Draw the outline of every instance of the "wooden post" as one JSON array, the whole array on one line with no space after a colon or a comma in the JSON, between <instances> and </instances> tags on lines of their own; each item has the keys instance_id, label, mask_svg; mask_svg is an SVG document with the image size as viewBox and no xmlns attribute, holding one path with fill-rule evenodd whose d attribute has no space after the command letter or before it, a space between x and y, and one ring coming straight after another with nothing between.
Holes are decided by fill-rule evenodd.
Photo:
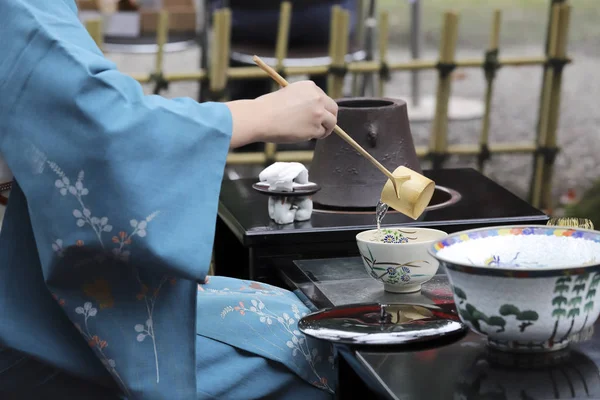
<instances>
[{"instance_id":1,"label":"wooden post","mask_svg":"<svg viewBox=\"0 0 600 400\"><path fill-rule=\"evenodd\" d=\"M389 12L382 12L380 15L379 40L379 50L380 60L382 71L385 66L387 68L388 51L389 41ZM383 97L385 94L385 87L387 76L386 76L380 72L379 77L379 88L378 92L380 97Z\"/></svg>"},{"instance_id":2,"label":"wooden post","mask_svg":"<svg viewBox=\"0 0 600 400\"><path fill-rule=\"evenodd\" d=\"M230 9L224 8L215 12L214 17L214 44L212 47L210 63L211 67L209 73L211 97L211 101L225 101L226 95L224 94L227 84L227 76L229 61L231 22L231 13Z\"/></svg>"},{"instance_id":3,"label":"wooden post","mask_svg":"<svg viewBox=\"0 0 600 400\"><path fill-rule=\"evenodd\" d=\"M439 74L436 101L436 107L430 140L430 155L432 158L432 165L433 169L441 168L446 155L447 145L448 109L448 105L451 92L451 74L453 66L458 35L458 14L451 12L447 12L444 16L444 24L439 53Z\"/></svg>"},{"instance_id":4,"label":"wooden post","mask_svg":"<svg viewBox=\"0 0 600 400\"><path fill-rule=\"evenodd\" d=\"M276 64L275 69L281 73L284 68L284 61L287 57L290 26L291 20L292 4L288 1L286 1L281 3L277 38L275 55L276 57ZM274 161L277 151L277 143L265 143L265 150L264 148L266 164ZM278 90L279 86L275 83L273 85L273 90Z\"/></svg>"},{"instance_id":5,"label":"wooden post","mask_svg":"<svg viewBox=\"0 0 600 400\"><path fill-rule=\"evenodd\" d=\"M531 193L532 197L531 202L534 207L541 207L541 198L546 165L545 160L545 156L543 152L546 148L550 106L550 93L552 85L554 70L550 68L543 83L542 95L540 99L540 114L539 125L537 135L537 152L534 157L535 161L531 187ZM555 3L551 21L549 49L549 59L554 59L556 56L560 13L559 5Z\"/></svg>"},{"instance_id":6,"label":"wooden post","mask_svg":"<svg viewBox=\"0 0 600 400\"><path fill-rule=\"evenodd\" d=\"M153 93L158 95L164 89L168 89L168 82L165 78L163 73L164 65L164 47L168 40L169 22L169 13L165 10L161 10L158 16L158 20L156 36L157 49L157 53L155 61L155 69L151 79L155 84Z\"/></svg>"},{"instance_id":7,"label":"wooden post","mask_svg":"<svg viewBox=\"0 0 600 400\"><path fill-rule=\"evenodd\" d=\"M390 61L388 65L390 72L398 72L435 69L438 64L438 60L411 60L399 62ZM498 67L507 66L513 67L530 66L541 66L547 63L547 58L543 56L527 56L525 57L503 57L498 60ZM318 76L326 76L329 72L329 65L308 66L284 67L282 72L288 77L305 75ZM228 79L263 79L267 76L260 68L252 66L229 68L227 72ZM349 73L377 73L381 69L379 61L359 61L346 64ZM189 72L165 74L165 78L171 81L193 81L206 79L209 75L208 71L201 69ZM483 68L485 64L481 57L454 61L457 68ZM148 74L132 74L131 76L141 83L146 83L151 80ZM564 61L570 63L569 58Z\"/></svg>"},{"instance_id":8,"label":"wooden post","mask_svg":"<svg viewBox=\"0 0 600 400\"><path fill-rule=\"evenodd\" d=\"M339 6L333 6L332 11L332 17L334 20L332 23L332 29L335 29L330 45L331 69L336 72L330 71L330 77L328 83L328 95L334 99L341 98L343 94L344 75L343 73L346 67L345 57L348 50L349 15L350 14Z\"/></svg>"},{"instance_id":9,"label":"wooden post","mask_svg":"<svg viewBox=\"0 0 600 400\"><path fill-rule=\"evenodd\" d=\"M365 22L365 0L357 0L357 23L355 32L354 39L358 44L360 48L364 48ZM352 88L351 92L353 97L357 97L359 93L359 77L360 73L356 72L352 74Z\"/></svg>"},{"instance_id":10,"label":"wooden post","mask_svg":"<svg viewBox=\"0 0 600 400\"><path fill-rule=\"evenodd\" d=\"M557 133L560 111L563 65L557 63L554 68L549 99L548 117L545 150L549 152L546 157L545 162L546 166L542 180L542 191L541 195L542 207L552 209L553 205L552 193L553 169L555 158L557 151ZM567 4L561 4L559 11L559 23L558 28L555 58L555 62L559 63L567 57L568 34L570 22L571 6Z\"/></svg>"},{"instance_id":11,"label":"wooden post","mask_svg":"<svg viewBox=\"0 0 600 400\"><path fill-rule=\"evenodd\" d=\"M103 34L103 22L101 18L91 19L86 21L85 25L88 32L100 50L103 50L104 45Z\"/></svg>"},{"instance_id":12,"label":"wooden post","mask_svg":"<svg viewBox=\"0 0 600 400\"><path fill-rule=\"evenodd\" d=\"M489 154L489 135L490 123L491 103L493 95L493 86L496 73L498 58L501 21L501 10L494 10L489 46L485 56L486 62L484 69L487 85L485 99L485 110L482 123L482 130L480 140L480 152L478 165L481 172L483 172L486 159Z\"/></svg>"},{"instance_id":13,"label":"wooden post","mask_svg":"<svg viewBox=\"0 0 600 400\"><path fill-rule=\"evenodd\" d=\"M540 93L540 98L538 106L538 117L536 129L536 141L540 141L539 135L542 127L543 109L545 101L545 96L547 95L546 84L549 78L548 76L550 68L548 64L544 63L542 67L543 70L542 75L542 85ZM545 57L546 59L550 58L550 52L553 33L553 22L555 6L563 3L567 0L548 0L549 4L548 13L548 21L546 29L546 34L544 48ZM537 161L535 157L533 159L533 166L534 174L532 177L529 192L529 199L533 205L535 198L534 189L535 183L535 172L537 168Z\"/></svg>"},{"instance_id":14,"label":"wooden post","mask_svg":"<svg viewBox=\"0 0 600 400\"><path fill-rule=\"evenodd\" d=\"M277 61L275 68L279 73L284 69L284 61L287 57L289 38L289 34L291 21L292 5L290 1L285 1L281 3L276 48L275 54ZM275 82L274 87L276 91L279 87Z\"/></svg>"},{"instance_id":15,"label":"wooden post","mask_svg":"<svg viewBox=\"0 0 600 400\"><path fill-rule=\"evenodd\" d=\"M334 5L331 9L330 35L329 38L329 52L330 64L329 66L333 65L335 57L335 52L337 47L338 41L338 26L340 22L340 17L341 7L338 5ZM333 90L333 80L334 76L328 70L327 83L327 93L330 97Z\"/></svg>"},{"instance_id":16,"label":"wooden post","mask_svg":"<svg viewBox=\"0 0 600 400\"><path fill-rule=\"evenodd\" d=\"M164 47L168 40L169 22L169 13L165 10L161 10L158 16L158 20L156 36L157 46L157 54L155 62L155 74L163 74L164 54Z\"/></svg>"}]
</instances>

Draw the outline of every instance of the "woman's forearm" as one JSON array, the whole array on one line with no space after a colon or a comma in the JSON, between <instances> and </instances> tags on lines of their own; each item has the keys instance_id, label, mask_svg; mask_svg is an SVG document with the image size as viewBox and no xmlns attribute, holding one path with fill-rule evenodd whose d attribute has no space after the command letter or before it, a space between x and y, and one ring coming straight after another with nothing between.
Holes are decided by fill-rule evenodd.
<instances>
[{"instance_id":1,"label":"woman's forearm","mask_svg":"<svg viewBox=\"0 0 600 400\"><path fill-rule=\"evenodd\" d=\"M232 135L230 143L230 148L235 149L251 143L262 141L264 135L265 127L268 122L265 117L268 110L262 109L256 100L239 100L226 103L232 115L233 127Z\"/></svg>"}]
</instances>

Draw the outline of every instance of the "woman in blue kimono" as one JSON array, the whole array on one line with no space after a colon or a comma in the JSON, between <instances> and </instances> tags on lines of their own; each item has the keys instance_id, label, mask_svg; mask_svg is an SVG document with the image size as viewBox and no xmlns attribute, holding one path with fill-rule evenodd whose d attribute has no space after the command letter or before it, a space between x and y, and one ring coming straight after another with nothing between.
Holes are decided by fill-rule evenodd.
<instances>
[{"instance_id":1,"label":"woman in blue kimono","mask_svg":"<svg viewBox=\"0 0 600 400\"><path fill-rule=\"evenodd\" d=\"M333 356L328 345L307 339L297 329L297 322L309 309L290 292L264 284L217 277L206 278L212 249L218 197L228 150L256 141L295 142L328 136L336 122L337 105L311 82L301 82L255 100L199 104L189 99L173 99L144 95L141 86L106 60L79 22L74 0L1 0L0 7L0 151L16 177L0 235L0 398L116 399L331 399L335 375Z\"/></svg>"}]
</instances>

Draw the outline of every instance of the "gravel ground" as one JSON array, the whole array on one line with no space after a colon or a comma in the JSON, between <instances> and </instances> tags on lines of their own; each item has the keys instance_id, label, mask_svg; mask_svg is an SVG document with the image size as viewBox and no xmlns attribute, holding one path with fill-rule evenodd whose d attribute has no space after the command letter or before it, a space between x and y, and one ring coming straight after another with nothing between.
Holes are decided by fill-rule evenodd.
<instances>
[{"instance_id":1,"label":"gravel ground","mask_svg":"<svg viewBox=\"0 0 600 400\"><path fill-rule=\"evenodd\" d=\"M565 69L563 84L560 124L558 135L562 150L556 161L553 189L556 199L570 187L582 192L599 176L600 168L597 158L600 147L598 122L600 115L596 110L595 101L600 95L600 83L595 78L599 59L583 49L577 48L569 54L575 61ZM526 141L534 139L541 85L541 67L521 67L517 68L503 68L499 71L494 94L490 137L492 142ZM487 163L486 174L524 198L530 185L532 159L531 155L497 155ZM462 79L453 82L453 95L474 99L483 99L485 87L482 71L475 69L461 70ZM449 125L449 143L477 143L481 130L481 120L466 121L451 121ZM150 72L153 67L153 55L129 55L112 53L107 55L126 73L137 73ZM199 50L195 48L186 51L167 54L165 70L169 72L188 71L198 65ZM386 94L396 98L409 93L410 74L401 72L395 74L386 87ZM197 96L198 87L195 82L172 84L169 90L163 93L166 97ZM412 123L412 131L417 145L427 144L431 129L431 123ZM422 94L434 94L438 79L434 71L423 71L421 75ZM541 46L511 47L502 53L507 56L538 55L543 51ZM447 167L475 166L475 159L471 157L451 157L447 163ZM480 57L483 52L465 49L458 52L457 58ZM408 60L408 53L393 48L389 56L393 60ZM435 59L437 52L430 48L422 56L427 59ZM241 176L256 174L256 169L246 171L237 169Z\"/></svg>"}]
</instances>

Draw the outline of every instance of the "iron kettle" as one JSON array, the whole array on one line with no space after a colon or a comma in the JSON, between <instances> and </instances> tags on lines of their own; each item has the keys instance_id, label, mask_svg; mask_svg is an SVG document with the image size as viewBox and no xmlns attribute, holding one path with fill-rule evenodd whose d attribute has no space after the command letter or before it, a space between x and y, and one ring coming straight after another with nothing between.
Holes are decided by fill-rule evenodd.
<instances>
[{"instance_id":1,"label":"iron kettle","mask_svg":"<svg viewBox=\"0 0 600 400\"><path fill-rule=\"evenodd\" d=\"M422 172L413 141L409 123L406 102L398 99L384 98L347 98L338 100L338 125L385 167L391 172L400 166L405 166L419 173ZM313 196L314 203L330 208L353 209L373 209L379 200L387 177L338 135L332 133L327 138L317 141L309 171L310 180L321 185L321 190Z\"/></svg>"}]
</instances>

